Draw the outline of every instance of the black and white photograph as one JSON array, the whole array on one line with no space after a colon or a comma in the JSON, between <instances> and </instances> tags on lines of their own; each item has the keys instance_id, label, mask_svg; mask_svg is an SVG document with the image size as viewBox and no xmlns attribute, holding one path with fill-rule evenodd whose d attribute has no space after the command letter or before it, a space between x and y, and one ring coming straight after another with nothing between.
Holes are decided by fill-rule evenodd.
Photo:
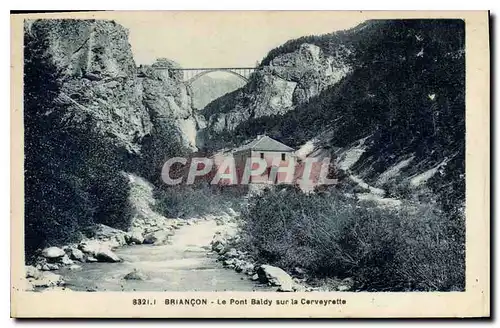
<instances>
[{"instance_id":1,"label":"black and white photograph","mask_svg":"<svg viewBox=\"0 0 500 328\"><path fill-rule=\"evenodd\" d=\"M124 292L252 292L271 297L246 300L225 296L228 305L271 306L273 295L306 295L314 298L320 292L332 293L331 301L322 296L321 306L341 307L347 294L466 293L469 289L467 267L466 152L466 98L470 96L466 81L466 20L460 17L373 18L326 12L248 12L136 13L105 18L23 17L22 22L22 129L22 213L23 267L21 292L36 295ZM177 294L159 299L133 298L134 305L202 306L206 300Z\"/></svg>"}]
</instances>

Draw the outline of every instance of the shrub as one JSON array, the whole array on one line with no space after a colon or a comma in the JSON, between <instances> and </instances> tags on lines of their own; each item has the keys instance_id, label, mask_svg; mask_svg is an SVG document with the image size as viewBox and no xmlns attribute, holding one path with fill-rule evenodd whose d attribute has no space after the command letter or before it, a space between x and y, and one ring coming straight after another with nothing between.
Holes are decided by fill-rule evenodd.
<instances>
[{"instance_id":1,"label":"shrub","mask_svg":"<svg viewBox=\"0 0 500 328\"><path fill-rule=\"evenodd\" d=\"M353 277L356 283L355 288L361 290L392 291L415 290L447 290L464 288L465 265L463 240L449 233L449 227L457 224L449 221L437 208L428 207L410 208L402 210L394 210L363 206L337 193L307 194L292 188L277 190L270 190L259 196L252 198L249 205L242 213L244 242L249 251L262 260L288 269L300 266L305 268L318 277Z\"/></svg>"},{"instance_id":2,"label":"shrub","mask_svg":"<svg viewBox=\"0 0 500 328\"><path fill-rule=\"evenodd\" d=\"M155 210L167 217L174 217L187 218L210 214L215 215L222 215L230 209L238 211L241 202L240 191L235 188L230 187L222 188L217 186L199 185L185 185L180 186L162 186L154 190L154 197L156 201Z\"/></svg>"}]
</instances>

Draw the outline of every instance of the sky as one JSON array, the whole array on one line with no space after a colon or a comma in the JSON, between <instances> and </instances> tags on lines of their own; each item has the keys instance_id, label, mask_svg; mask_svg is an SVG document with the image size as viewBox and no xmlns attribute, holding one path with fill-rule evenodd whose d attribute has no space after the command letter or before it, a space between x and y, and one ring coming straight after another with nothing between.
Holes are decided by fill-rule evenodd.
<instances>
[{"instance_id":1,"label":"sky","mask_svg":"<svg viewBox=\"0 0 500 328\"><path fill-rule=\"evenodd\" d=\"M289 11L261 12L257 11L237 12L224 11L206 12L199 11L155 12L121 15L114 20L129 30L129 39L136 64L152 64L156 58L163 57L171 59L179 63L183 68L238 67L252 67L266 55L268 51L282 44L288 40L307 35L317 35L350 28L355 26L363 21L358 15L341 15L337 12L320 11L296 12Z\"/></svg>"}]
</instances>

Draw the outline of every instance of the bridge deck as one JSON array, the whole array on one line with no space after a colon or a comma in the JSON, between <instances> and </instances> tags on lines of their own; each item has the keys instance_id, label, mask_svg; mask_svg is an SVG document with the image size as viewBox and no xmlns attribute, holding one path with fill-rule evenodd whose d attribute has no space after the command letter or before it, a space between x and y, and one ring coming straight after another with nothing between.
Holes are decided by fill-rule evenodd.
<instances>
[{"instance_id":1,"label":"bridge deck","mask_svg":"<svg viewBox=\"0 0 500 328\"><path fill-rule=\"evenodd\" d=\"M218 71L230 73L238 77L247 82L251 74L261 67L230 67L192 68L193 67L185 68L180 68L158 67L153 67L153 69L158 70L182 72L184 82L189 85L194 81L204 75L209 73Z\"/></svg>"}]
</instances>

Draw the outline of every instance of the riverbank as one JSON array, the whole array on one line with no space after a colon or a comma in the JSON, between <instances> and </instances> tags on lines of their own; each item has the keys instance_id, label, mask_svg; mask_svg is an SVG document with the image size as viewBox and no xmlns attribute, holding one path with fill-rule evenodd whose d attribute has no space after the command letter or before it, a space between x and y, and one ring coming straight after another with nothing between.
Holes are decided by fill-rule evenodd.
<instances>
[{"instance_id":1,"label":"riverbank","mask_svg":"<svg viewBox=\"0 0 500 328\"><path fill-rule=\"evenodd\" d=\"M281 268L270 265L255 257L248 252L243 250L239 228L240 222L234 217L228 219L218 218L220 224L223 228L216 233L210 243L211 251L217 255L217 259L225 268L247 276L247 279L262 284L266 285L273 290L279 292L301 292L324 291L341 291L348 290L352 284L350 280L346 279L333 282L331 280L327 281L311 278L304 269L297 267L292 271L286 271Z\"/></svg>"},{"instance_id":2,"label":"riverbank","mask_svg":"<svg viewBox=\"0 0 500 328\"><path fill-rule=\"evenodd\" d=\"M39 250L34 262L26 266L26 290L37 291L56 288L67 290L66 282L58 272L63 271L80 271L83 265L93 263L119 263L124 261L116 252L119 248L143 244L159 246L171 243L170 239L180 227L193 224L198 219L165 219L160 222L156 220L151 220L146 228L142 228L139 234L135 226L128 232L100 224L89 227L82 232L85 237L78 243L74 243L58 247L54 246Z\"/></svg>"},{"instance_id":3,"label":"riverbank","mask_svg":"<svg viewBox=\"0 0 500 328\"><path fill-rule=\"evenodd\" d=\"M72 269L71 265L61 266L58 270L47 271L37 270L45 276L40 279L30 279L35 291L165 291L272 291L267 285L247 279L244 275L226 269L217 259L217 255L210 250L210 242L216 233L228 233L234 226L225 222L232 221L229 215L221 217L208 216L201 218L188 220L183 224L178 224L169 237L167 242L159 244L124 245L113 249L114 254L121 259L116 262L79 262L76 270Z\"/></svg>"}]
</instances>

